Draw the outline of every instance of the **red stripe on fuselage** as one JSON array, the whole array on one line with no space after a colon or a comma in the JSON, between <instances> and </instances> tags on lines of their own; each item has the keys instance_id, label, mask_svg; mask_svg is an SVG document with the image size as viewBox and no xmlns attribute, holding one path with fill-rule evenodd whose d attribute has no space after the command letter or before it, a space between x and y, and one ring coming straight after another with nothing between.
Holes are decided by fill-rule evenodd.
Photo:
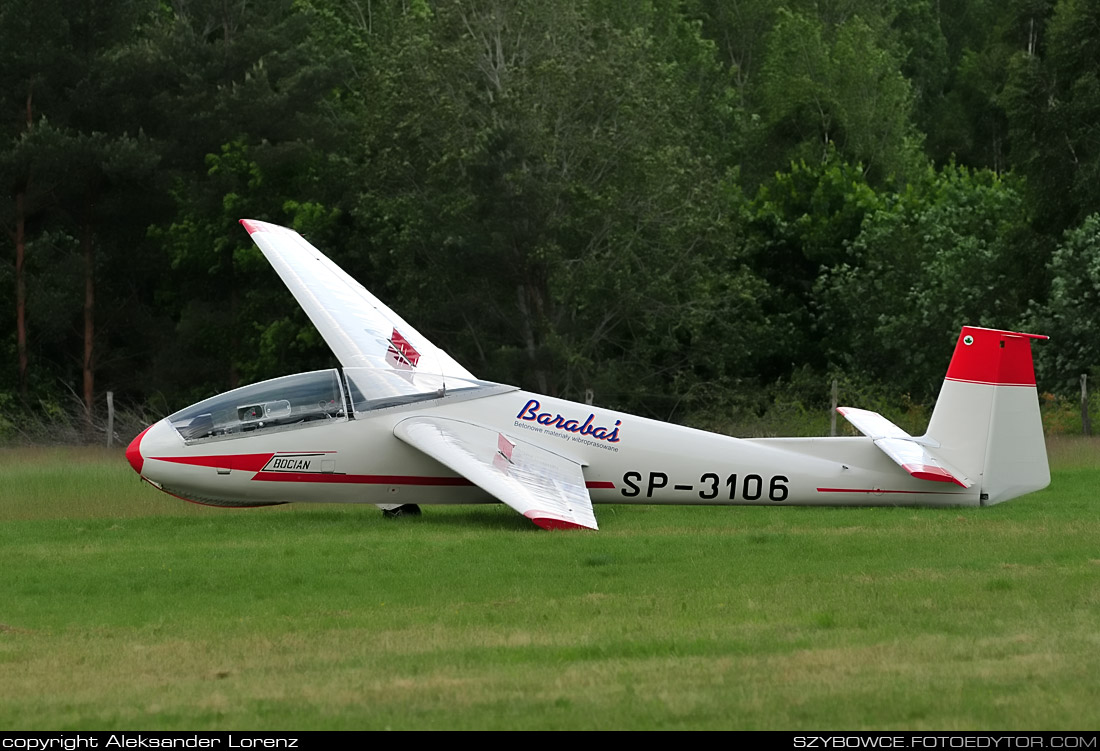
<instances>
[{"instance_id":1,"label":"red stripe on fuselage","mask_svg":"<svg viewBox=\"0 0 1100 751\"><path fill-rule=\"evenodd\" d=\"M270 472L260 471L251 479L255 481L284 482L364 484L426 486L447 486L462 487L471 486L475 483L463 477L435 477L392 475L362 475L327 473ZM614 483L605 481L586 482L586 488L597 489L614 489Z\"/></svg>"},{"instance_id":2,"label":"red stripe on fuselage","mask_svg":"<svg viewBox=\"0 0 1100 751\"><path fill-rule=\"evenodd\" d=\"M874 489L840 488L816 488L817 492L824 493L852 493L875 494L913 494L964 495L964 493L956 492L934 491L896 490Z\"/></svg>"},{"instance_id":3,"label":"red stripe on fuselage","mask_svg":"<svg viewBox=\"0 0 1100 751\"><path fill-rule=\"evenodd\" d=\"M154 460L197 466L232 469L257 472L261 470L274 455L274 453L258 454L203 456L188 457L184 456L170 457L148 457Z\"/></svg>"},{"instance_id":4,"label":"red stripe on fuselage","mask_svg":"<svg viewBox=\"0 0 1100 751\"><path fill-rule=\"evenodd\" d=\"M227 468L236 470L257 472L251 479L255 481L319 483L463 487L474 485L471 481L463 477L434 477L395 475L369 475L303 472L262 471L276 453L228 455L185 457L149 457L154 460L202 467ZM609 481L586 481L586 489L615 489L614 483ZM332 451L290 452L284 451L277 454L297 456L337 453Z\"/></svg>"},{"instance_id":5,"label":"red stripe on fuselage","mask_svg":"<svg viewBox=\"0 0 1100 751\"><path fill-rule=\"evenodd\" d=\"M462 477L434 477L387 475L362 475L327 473L266 472L260 471L251 480L258 481L319 483L334 483L388 485L441 486L472 486L472 482Z\"/></svg>"}]
</instances>

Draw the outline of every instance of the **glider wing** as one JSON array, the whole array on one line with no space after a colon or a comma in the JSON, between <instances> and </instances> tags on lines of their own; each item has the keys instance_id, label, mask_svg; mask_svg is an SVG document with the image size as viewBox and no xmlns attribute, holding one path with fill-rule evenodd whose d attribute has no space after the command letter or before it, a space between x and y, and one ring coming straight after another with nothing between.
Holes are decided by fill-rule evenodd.
<instances>
[{"instance_id":1,"label":"glider wing","mask_svg":"<svg viewBox=\"0 0 1100 751\"><path fill-rule=\"evenodd\" d=\"M393 431L398 438L430 456L545 529L574 528L598 529L580 464L529 443L516 441L493 429L467 422L444 418L417 416L398 423Z\"/></svg>"},{"instance_id":2,"label":"glider wing","mask_svg":"<svg viewBox=\"0 0 1100 751\"><path fill-rule=\"evenodd\" d=\"M296 232L283 227L256 220L242 219L242 224L285 283L344 367L393 368L470 379L475 377L421 334Z\"/></svg>"}]
</instances>

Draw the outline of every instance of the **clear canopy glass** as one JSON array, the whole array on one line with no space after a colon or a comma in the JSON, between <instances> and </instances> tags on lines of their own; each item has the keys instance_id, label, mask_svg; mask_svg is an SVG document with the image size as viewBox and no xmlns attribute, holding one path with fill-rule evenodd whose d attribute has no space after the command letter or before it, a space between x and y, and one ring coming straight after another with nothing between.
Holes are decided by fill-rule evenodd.
<instances>
[{"instance_id":1,"label":"clear canopy glass","mask_svg":"<svg viewBox=\"0 0 1100 751\"><path fill-rule=\"evenodd\" d=\"M171 415L168 419L185 440L192 441L224 436L245 435L261 431L284 429L347 419L346 407L338 371L333 369L286 376L243 387L212 397Z\"/></svg>"},{"instance_id":2,"label":"clear canopy glass","mask_svg":"<svg viewBox=\"0 0 1100 751\"><path fill-rule=\"evenodd\" d=\"M349 414L339 371L333 369L286 376L243 387L212 397L171 415L168 419L184 439L189 442L225 437L240 437L262 431L284 430L348 419ZM394 368L346 368L344 373L354 415L381 409L459 394L471 394L473 390L493 386L484 382Z\"/></svg>"}]
</instances>

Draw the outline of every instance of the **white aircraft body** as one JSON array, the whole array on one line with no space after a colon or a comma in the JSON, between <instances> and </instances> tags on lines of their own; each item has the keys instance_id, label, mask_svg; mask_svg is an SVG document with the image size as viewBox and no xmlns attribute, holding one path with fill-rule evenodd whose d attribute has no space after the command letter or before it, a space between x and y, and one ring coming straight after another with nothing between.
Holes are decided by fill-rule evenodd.
<instances>
[{"instance_id":1,"label":"white aircraft body","mask_svg":"<svg viewBox=\"0 0 1100 751\"><path fill-rule=\"evenodd\" d=\"M503 502L543 528L598 528L592 503L755 505L991 505L1048 486L1049 476L1030 347L1034 335L972 327L963 328L926 434L915 438L876 413L847 407L839 410L863 435L856 437L738 439L545 396L475 378L294 231L260 221L241 221L335 353L342 367L277 378L216 395L153 424L133 441L126 454L135 471L157 488L188 501L216 506L247 507L296 502L373 503L390 512L420 511L416 505Z\"/></svg>"}]
</instances>

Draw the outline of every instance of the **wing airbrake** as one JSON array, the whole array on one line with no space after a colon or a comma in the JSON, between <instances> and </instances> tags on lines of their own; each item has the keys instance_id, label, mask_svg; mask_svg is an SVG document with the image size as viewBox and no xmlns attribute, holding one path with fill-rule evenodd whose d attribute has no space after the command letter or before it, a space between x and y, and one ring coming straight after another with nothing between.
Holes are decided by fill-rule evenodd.
<instances>
[{"instance_id":1,"label":"wing airbrake","mask_svg":"<svg viewBox=\"0 0 1100 751\"><path fill-rule=\"evenodd\" d=\"M407 419L397 424L393 433L400 439L440 462L545 529L566 528L598 529L580 464L528 443L515 441L494 429L454 419L419 416Z\"/></svg>"},{"instance_id":2,"label":"wing airbrake","mask_svg":"<svg viewBox=\"0 0 1100 751\"><path fill-rule=\"evenodd\" d=\"M242 219L241 223L283 280L344 367L391 368L424 372L445 376L472 379L473 375L421 334L334 263L293 230L256 220Z\"/></svg>"},{"instance_id":3,"label":"wing airbrake","mask_svg":"<svg viewBox=\"0 0 1100 751\"><path fill-rule=\"evenodd\" d=\"M926 438L915 438L876 412L856 408L840 407L836 410L862 433L870 438L890 458L912 476L919 479L954 483L966 489L974 484L963 474L932 453L936 442Z\"/></svg>"}]
</instances>

